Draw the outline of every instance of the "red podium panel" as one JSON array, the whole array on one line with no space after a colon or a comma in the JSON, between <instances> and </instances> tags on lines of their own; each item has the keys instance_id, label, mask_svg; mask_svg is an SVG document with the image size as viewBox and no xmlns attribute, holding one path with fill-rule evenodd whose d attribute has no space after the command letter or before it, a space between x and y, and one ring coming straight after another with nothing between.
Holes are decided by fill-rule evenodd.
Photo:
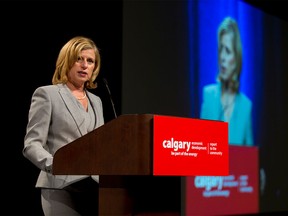
<instances>
[{"instance_id":1,"label":"red podium panel","mask_svg":"<svg viewBox=\"0 0 288 216\"><path fill-rule=\"evenodd\" d=\"M235 146L229 145L229 162L230 170L228 176L203 176L187 177L184 188L185 188L185 214L190 216L195 215L231 215L254 214L259 212L259 185L258 178L259 174L258 157L258 147L247 147Z\"/></svg>"},{"instance_id":2,"label":"red podium panel","mask_svg":"<svg viewBox=\"0 0 288 216\"><path fill-rule=\"evenodd\" d=\"M204 175L228 175L229 168L228 141L228 123L226 122L209 120L164 116L154 115L154 147L153 174L156 175L179 176Z\"/></svg>"}]
</instances>

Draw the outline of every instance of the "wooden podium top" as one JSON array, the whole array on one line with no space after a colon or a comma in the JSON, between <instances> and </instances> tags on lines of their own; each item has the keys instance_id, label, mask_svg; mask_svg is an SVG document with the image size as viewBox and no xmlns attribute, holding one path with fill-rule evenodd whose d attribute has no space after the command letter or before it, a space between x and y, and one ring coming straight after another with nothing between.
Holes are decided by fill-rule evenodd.
<instances>
[{"instance_id":1,"label":"wooden podium top","mask_svg":"<svg viewBox=\"0 0 288 216\"><path fill-rule=\"evenodd\" d=\"M152 175L153 155L153 114L130 114L128 115L122 115L72 142L61 148L55 153L53 160L53 174L58 175L62 174L81 175Z\"/></svg>"}]
</instances>

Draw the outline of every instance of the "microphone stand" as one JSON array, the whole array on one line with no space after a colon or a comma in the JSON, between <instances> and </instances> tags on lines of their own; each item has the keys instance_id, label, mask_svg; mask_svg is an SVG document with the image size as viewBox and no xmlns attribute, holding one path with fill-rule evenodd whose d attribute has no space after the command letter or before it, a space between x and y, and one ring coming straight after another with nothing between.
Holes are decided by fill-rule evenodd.
<instances>
[{"instance_id":1,"label":"microphone stand","mask_svg":"<svg viewBox=\"0 0 288 216\"><path fill-rule=\"evenodd\" d=\"M111 93L110 88L109 88L107 80L104 78L103 77L103 82L104 82L108 92L109 93L110 101L112 105L113 110L115 118L117 118L117 116L114 104Z\"/></svg>"}]
</instances>

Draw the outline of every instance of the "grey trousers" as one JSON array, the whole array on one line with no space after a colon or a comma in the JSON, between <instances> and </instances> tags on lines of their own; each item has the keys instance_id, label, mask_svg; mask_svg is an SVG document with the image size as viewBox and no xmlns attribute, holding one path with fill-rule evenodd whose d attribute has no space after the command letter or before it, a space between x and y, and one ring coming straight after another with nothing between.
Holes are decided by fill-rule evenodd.
<instances>
[{"instance_id":1,"label":"grey trousers","mask_svg":"<svg viewBox=\"0 0 288 216\"><path fill-rule=\"evenodd\" d=\"M51 189L41 188L41 200L43 212L45 216L85 216L91 216L98 215L98 203L99 187L98 183L89 177L85 179L78 182L72 184L62 189Z\"/></svg>"}]
</instances>

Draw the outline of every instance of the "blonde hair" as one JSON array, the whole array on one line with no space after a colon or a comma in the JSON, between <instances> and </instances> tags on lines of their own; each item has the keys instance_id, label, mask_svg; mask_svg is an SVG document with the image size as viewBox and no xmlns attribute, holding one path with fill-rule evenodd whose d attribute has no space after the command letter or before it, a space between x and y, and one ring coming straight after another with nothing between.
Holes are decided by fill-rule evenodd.
<instances>
[{"instance_id":1,"label":"blonde hair","mask_svg":"<svg viewBox=\"0 0 288 216\"><path fill-rule=\"evenodd\" d=\"M221 40L222 36L227 33L232 33L233 37L232 42L233 50L235 54L236 64L236 68L233 74L232 79L229 84L229 89L230 87L232 91L237 92L239 91L240 83L240 78L242 66L242 46L241 41L240 34L237 22L232 18L230 17L226 17L222 22L219 27L218 30L218 61L220 61L220 56L221 46L220 48ZM218 75L217 79L221 81L223 81Z\"/></svg>"},{"instance_id":2,"label":"blonde hair","mask_svg":"<svg viewBox=\"0 0 288 216\"><path fill-rule=\"evenodd\" d=\"M97 88L97 84L95 83L94 82L99 73L100 69L100 62L101 64L99 51L96 45L92 39L86 37L80 36L76 36L68 41L62 48L59 53L56 63L56 66L54 74L52 80L52 84L58 84L62 83L66 84L68 80L68 76L67 75L68 73L75 63L80 55L81 51L89 49L93 49L95 54L95 65L92 74L91 78L85 83L85 87L91 89Z\"/></svg>"}]
</instances>

